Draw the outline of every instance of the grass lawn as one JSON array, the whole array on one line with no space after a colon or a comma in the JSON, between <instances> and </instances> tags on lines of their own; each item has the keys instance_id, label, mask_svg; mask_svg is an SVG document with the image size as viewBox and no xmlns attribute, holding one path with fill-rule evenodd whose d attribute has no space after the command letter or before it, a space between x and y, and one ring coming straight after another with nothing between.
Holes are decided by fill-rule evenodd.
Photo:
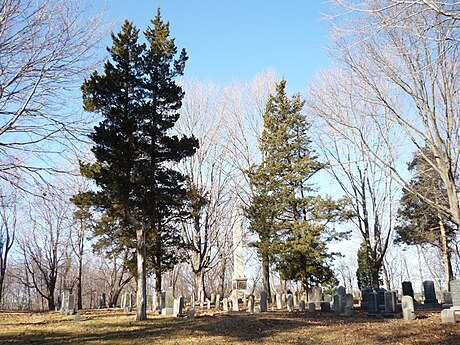
<instances>
[{"instance_id":1,"label":"grass lawn","mask_svg":"<svg viewBox=\"0 0 460 345\"><path fill-rule=\"evenodd\" d=\"M119 310L88 310L82 312L81 321L74 321L74 316L61 316L58 312L39 313L17 312L0 312L0 344L112 344L117 345L158 344L162 345L175 344L245 344L250 343L283 345L290 344L460 344L460 324L441 324L439 311L433 312L417 312L418 319L410 322L399 319L374 319L366 317L364 312L357 311L355 315L351 317L317 313L313 314L305 313L270 312L261 314L251 315L243 312L197 316L193 319L164 317L151 314L147 321L134 322L134 313L124 313Z\"/></svg>"}]
</instances>

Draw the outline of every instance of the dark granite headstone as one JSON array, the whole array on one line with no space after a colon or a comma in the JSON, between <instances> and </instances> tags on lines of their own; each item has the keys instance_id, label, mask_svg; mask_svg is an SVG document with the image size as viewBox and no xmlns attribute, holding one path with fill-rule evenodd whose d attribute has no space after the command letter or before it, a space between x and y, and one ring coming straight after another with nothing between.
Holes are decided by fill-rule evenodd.
<instances>
[{"instance_id":1,"label":"dark granite headstone","mask_svg":"<svg viewBox=\"0 0 460 345\"><path fill-rule=\"evenodd\" d=\"M405 296L411 296L413 299L414 297L414 293L412 285L413 284L409 281L405 281L403 282L402 283L402 295Z\"/></svg>"},{"instance_id":2,"label":"dark granite headstone","mask_svg":"<svg viewBox=\"0 0 460 345\"><path fill-rule=\"evenodd\" d=\"M368 308L368 315L370 316L374 316L379 315L380 312L378 298L378 293L374 292L370 292L372 293L369 293Z\"/></svg>"},{"instance_id":3,"label":"dark granite headstone","mask_svg":"<svg viewBox=\"0 0 460 345\"><path fill-rule=\"evenodd\" d=\"M329 312L331 311L330 302L321 302L320 305L321 312Z\"/></svg>"},{"instance_id":4,"label":"dark granite headstone","mask_svg":"<svg viewBox=\"0 0 460 345\"><path fill-rule=\"evenodd\" d=\"M369 293L373 291L371 288L367 287L366 287L361 290L361 308L365 310L369 309L368 308L369 297Z\"/></svg>"},{"instance_id":5,"label":"dark granite headstone","mask_svg":"<svg viewBox=\"0 0 460 345\"><path fill-rule=\"evenodd\" d=\"M425 297L424 302L425 304L432 303L436 303L438 302L436 296L435 290L434 283L433 281L425 281L423 282L424 296Z\"/></svg>"}]
</instances>

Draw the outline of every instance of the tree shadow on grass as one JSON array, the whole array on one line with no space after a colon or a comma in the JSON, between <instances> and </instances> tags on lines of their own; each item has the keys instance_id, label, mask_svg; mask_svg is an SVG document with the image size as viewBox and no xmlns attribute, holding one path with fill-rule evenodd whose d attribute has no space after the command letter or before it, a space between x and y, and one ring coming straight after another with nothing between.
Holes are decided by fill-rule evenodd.
<instances>
[{"instance_id":1,"label":"tree shadow on grass","mask_svg":"<svg viewBox=\"0 0 460 345\"><path fill-rule=\"evenodd\" d=\"M112 344L116 342L122 344L159 344L197 342L218 344L224 342L276 344L285 340L290 343L313 343L317 344L336 343L361 344L387 344L400 343L407 344L420 343L443 344L459 344L460 330L456 325L442 325L439 320L431 321L429 331L423 322L405 322L401 320L376 319L368 318L363 314L358 314L353 317L317 313L313 314L278 312L270 312L254 315L243 313L233 313L199 317L194 319L154 317L146 321L138 322L124 320L107 323L102 319L101 323L94 324L95 319L89 319L76 323L69 321L66 330L60 330L57 324L56 329L48 330L34 329L32 323L27 331L12 337L0 333L0 344L42 344L46 345L95 343L104 344Z\"/></svg>"}]
</instances>

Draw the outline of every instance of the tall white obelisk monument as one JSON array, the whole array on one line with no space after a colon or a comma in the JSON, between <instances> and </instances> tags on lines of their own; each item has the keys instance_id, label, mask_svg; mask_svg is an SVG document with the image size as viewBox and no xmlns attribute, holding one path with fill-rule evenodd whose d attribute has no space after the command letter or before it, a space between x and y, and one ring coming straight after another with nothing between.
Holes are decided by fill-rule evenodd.
<instances>
[{"instance_id":1,"label":"tall white obelisk monument","mask_svg":"<svg viewBox=\"0 0 460 345\"><path fill-rule=\"evenodd\" d=\"M232 283L232 287L233 293L242 298L242 295L247 293L247 279L245 275L244 269L244 265L243 230L243 221L241 211L239 208L235 208L235 209L232 215L232 219L233 247L233 263L234 269Z\"/></svg>"}]
</instances>

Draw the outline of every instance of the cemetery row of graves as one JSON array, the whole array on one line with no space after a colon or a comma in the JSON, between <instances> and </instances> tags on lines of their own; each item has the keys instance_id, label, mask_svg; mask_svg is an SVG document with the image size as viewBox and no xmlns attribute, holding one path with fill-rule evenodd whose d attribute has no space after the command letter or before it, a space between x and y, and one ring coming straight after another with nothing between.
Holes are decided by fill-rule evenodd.
<instances>
[{"instance_id":1,"label":"cemetery row of graves","mask_svg":"<svg viewBox=\"0 0 460 345\"><path fill-rule=\"evenodd\" d=\"M276 293L269 297L267 291L261 291L259 296L247 295L244 290L238 289L233 290L230 296L226 297L216 294L211 294L209 298L205 298L204 290L200 292L197 302L193 296L187 299L183 296L175 296L172 286L159 294L155 292L147 295L147 310L153 315L194 318L196 314L201 314L212 311L217 312L234 312L245 311L251 314L256 314L271 311L281 311L307 313L313 313L317 312L343 314L351 318L356 310L366 311L368 317L377 318L402 318L407 321L416 320L418 311L432 311L441 313L441 322L446 323L456 323L457 317L460 312L460 280L452 280L450 284L450 292L442 293L442 299L438 300L433 281L423 281L424 292L419 299L414 298L414 292L411 281L402 282L402 293L381 288L376 291L370 288L363 288L357 296L347 292L343 286L339 286L333 289L331 294L324 294L321 287L314 287L303 293L287 291L286 293ZM72 315L77 313L77 319L81 314L75 309L74 300L71 289L66 289L62 295L62 304L60 310L61 315ZM122 295L120 307L125 313L132 312L135 308L135 299L132 292L126 292ZM103 294L99 302L99 309L107 308L105 293Z\"/></svg>"}]
</instances>

